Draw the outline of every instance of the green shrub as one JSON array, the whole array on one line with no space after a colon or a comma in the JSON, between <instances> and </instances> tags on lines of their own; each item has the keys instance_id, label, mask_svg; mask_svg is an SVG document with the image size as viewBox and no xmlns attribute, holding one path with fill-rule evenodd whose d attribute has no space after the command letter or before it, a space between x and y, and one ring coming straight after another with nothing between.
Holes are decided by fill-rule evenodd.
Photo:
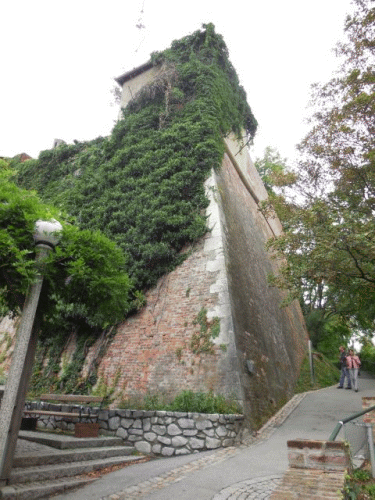
<instances>
[{"instance_id":1,"label":"green shrub","mask_svg":"<svg viewBox=\"0 0 375 500\"><path fill-rule=\"evenodd\" d=\"M241 414L244 412L238 402L232 397L226 397L222 395L214 395L213 392L204 393L200 392L196 393L192 391L187 390L178 394L172 402L167 403L161 395L146 395L143 399L133 398L128 398L122 401L118 406L119 408L166 411L175 411L200 413Z\"/></svg>"},{"instance_id":2,"label":"green shrub","mask_svg":"<svg viewBox=\"0 0 375 500\"><path fill-rule=\"evenodd\" d=\"M367 468L356 469L350 474L346 476L346 481L344 489L344 500L375 500L375 481L371 474L369 470L367 470L368 465L366 462L363 466Z\"/></svg>"},{"instance_id":3,"label":"green shrub","mask_svg":"<svg viewBox=\"0 0 375 500\"><path fill-rule=\"evenodd\" d=\"M375 374L375 346L369 341L365 340L362 348L360 352L361 365L361 369L370 373Z\"/></svg>"}]
</instances>

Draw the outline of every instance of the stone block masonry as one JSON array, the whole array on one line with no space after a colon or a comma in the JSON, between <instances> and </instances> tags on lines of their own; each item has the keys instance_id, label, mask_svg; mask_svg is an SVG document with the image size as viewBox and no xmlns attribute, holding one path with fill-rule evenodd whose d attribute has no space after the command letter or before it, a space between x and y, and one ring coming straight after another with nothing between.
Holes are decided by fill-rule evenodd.
<instances>
[{"instance_id":1,"label":"stone block masonry","mask_svg":"<svg viewBox=\"0 0 375 500\"><path fill-rule=\"evenodd\" d=\"M219 448L233 446L239 433L244 416L236 414L206 414L185 412L151 411L119 409L100 410L98 420L100 427L100 434L119 437L123 439L125 444L133 445L139 451L146 454L165 456L184 455ZM53 429L74 430L75 421L53 416L42 417L38 421L38 429ZM76 410L78 406L61 405L62 411L71 411ZM44 404L43 409L57 409L60 405ZM30 408L40 408L40 403L32 403Z\"/></svg>"}]
</instances>

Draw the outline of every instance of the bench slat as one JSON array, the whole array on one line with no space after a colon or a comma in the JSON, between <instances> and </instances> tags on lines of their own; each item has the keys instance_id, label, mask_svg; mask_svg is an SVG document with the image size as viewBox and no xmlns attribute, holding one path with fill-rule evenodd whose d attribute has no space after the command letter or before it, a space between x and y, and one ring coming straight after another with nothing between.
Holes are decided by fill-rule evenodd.
<instances>
[{"instance_id":1,"label":"bench slat","mask_svg":"<svg viewBox=\"0 0 375 500\"><path fill-rule=\"evenodd\" d=\"M51 401L73 402L92 403L96 402L98 403L102 403L104 398L97 396L76 395L54 394L42 394L39 399L42 401L46 401L50 400Z\"/></svg>"},{"instance_id":2,"label":"bench slat","mask_svg":"<svg viewBox=\"0 0 375 500\"><path fill-rule=\"evenodd\" d=\"M51 415L63 417L78 418L97 418L97 414L84 414L64 412L40 410L24 410L23 414L27 414L29 415L33 414L42 415Z\"/></svg>"},{"instance_id":3,"label":"bench slat","mask_svg":"<svg viewBox=\"0 0 375 500\"><path fill-rule=\"evenodd\" d=\"M86 412L77 412L77 410L70 412L54 410L43 410L24 408L23 414L30 417L35 416L35 418L42 416L52 416L71 419L78 419L80 422L82 419L97 420L98 418L98 413L90 412L88 409L82 410ZM54 401L54 402L75 404L100 403L100 408L105 398L97 396L78 395L56 394L42 394L39 399L42 401Z\"/></svg>"}]
</instances>

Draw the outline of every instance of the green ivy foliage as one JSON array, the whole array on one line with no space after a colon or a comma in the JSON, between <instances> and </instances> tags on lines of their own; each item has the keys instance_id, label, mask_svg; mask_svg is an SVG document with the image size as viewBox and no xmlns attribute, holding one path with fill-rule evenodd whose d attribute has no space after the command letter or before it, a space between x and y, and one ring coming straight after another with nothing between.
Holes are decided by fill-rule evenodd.
<instances>
[{"instance_id":1,"label":"green ivy foliage","mask_svg":"<svg viewBox=\"0 0 375 500\"><path fill-rule=\"evenodd\" d=\"M41 202L35 193L19 188L9 180L10 170L2 170L0 174L0 315L11 313L15 315L21 311L25 295L30 284L35 280L38 270L35 260L35 252L33 235L36 220L57 218L63 225L60 241L55 250L50 252L43 263L44 280L38 308L41 336L48 337L62 330L71 331L82 325L89 329L104 328L123 319L132 307L130 292L133 288L133 284L124 270L126 261L122 250L112 241L98 231L81 230L65 222L61 213Z\"/></svg>"},{"instance_id":2,"label":"green ivy foliage","mask_svg":"<svg viewBox=\"0 0 375 500\"><path fill-rule=\"evenodd\" d=\"M5 315L9 312L16 314L22 306L25 294L29 285L36 278L36 269L34 263L34 244L33 235L36 219L49 219L56 216L56 211L42 203L34 192L23 190L8 180L12 173L5 165L0 171L0 317Z\"/></svg>"},{"instance_id":3,"label":"green ivy foliage","mask_svg":"<svg viewBox=\"0 0 375 500\"><path fill-rule=\"evenodd\" d=\"M246 95L228 58L228 51L221 36L216 33L212 24L176 42L164 52L152 55L151 61L161 69L159 77L135 96L123 113L123 119L118 122L109 138L99 138L91 142L60 146L54 150L42 152L38 160L29 161L18 166L17 183L37 190L44 199L67 211L82 228L101 231L118 244L127 256L126 269L138 289L146 289L154 285L158 278L175 267L183 258L181 252L185 245L192 243L206 233L205 209L208 203L204 190L204 182L211 170L220 167L224 151L223 137L232 131L240 137L245 131L247 140L253 140L257 123L246 101Z\"/></svg>"},{"instance_id":4,"label":"green ivy foliage","mask_svg":"<svg viewBox=\"0 0 375 500\"><path fill-rule=\"evenodd\" d=\"M359 355L361 360L361 369L372 374L375 374L375 347L371 341L365 337L362 337L361 341L362 345Z\"/></svg>"},{"instance_id":5,"label":"green ivy foliage","mask_svg":"<svg viewBox=\"0 0 375 500\"><path fill-rule=\"evenodd\" d=\"M55 324L66 318L79 321L84 321L88 326L104 328L116 323L125 317L131 308L130 291L133 287L132 282L124 271L125 263L124 254L116 244L98 231L80 230L72 226L67 225L63 230L62 238L53 255L46 270L45 286L46 290L41 299L41 306L44 312L44 322Z\"/></svg>"}]
</instances>

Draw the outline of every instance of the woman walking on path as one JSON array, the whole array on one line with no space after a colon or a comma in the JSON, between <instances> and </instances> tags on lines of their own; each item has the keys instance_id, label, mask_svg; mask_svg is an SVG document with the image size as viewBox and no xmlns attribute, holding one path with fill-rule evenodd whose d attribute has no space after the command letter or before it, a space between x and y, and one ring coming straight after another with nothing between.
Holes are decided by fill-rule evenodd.
<instances>
[{"instance_id":1,"label":"woman walking on path","mask_svg":"<svg viewBox=\"0 0 375 500\"><path fill-rule=\"evenodd\" d=\"M351 386L355 389L355 392L358 392L358 371L360 367L361 363L361 362L358 356L354 354L354 350L350 348L349 353L347 357L347 365L349 370L351 382Z\"/></svg>"}]
</instances>

